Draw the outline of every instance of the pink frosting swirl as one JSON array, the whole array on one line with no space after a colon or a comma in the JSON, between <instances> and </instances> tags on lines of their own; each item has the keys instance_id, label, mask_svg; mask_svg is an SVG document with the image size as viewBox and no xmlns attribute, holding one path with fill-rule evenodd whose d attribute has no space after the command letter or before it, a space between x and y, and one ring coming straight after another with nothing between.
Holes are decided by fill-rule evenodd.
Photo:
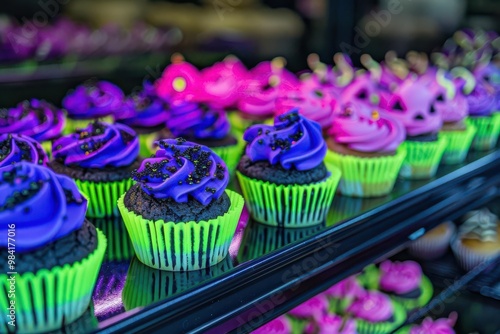
<instances>
[{"instance_id":1,"label":"pink frosting swirl","mask_svg":"<svg viewBox=\"0 0 500 334\"><path fill-rule=\"evenodd\" d=\"M347 312L357 317L362 319L373 323L378 322L382 322L390 319L394 312L392 304L390 298L386 295L380 292L376 291L367 291L364 296L358 298L347 308Z\"/></svg>"},{"instance_id":2,"label":"pink frosting swirl","mask_svg":"<svg viewBox=\"0 0 500 334\"><path fill-rule=\"evenodd\" d=\"M337 142L348 146L350 149L362 152L394 152L405 139L405 129L401 123L387 115L381 116L375 109L370 117L363 114L366 112L355 112L354 108L355 106L351 104L347 104L344 109L344 113L334 119L332 127L327 133Z\"/></svg>"},{"instance_id":3,"label":"pink frosting swirl","mask_svg":"<svg viewBox=\"0 0 500 334\"><path fill-rule=\"evenodd\" d=\"M292 331L291 326L288 320L285 316L281 316L267 323L261 327L252 332L254 334L290 334Z\"/></svg>"},{"instance_id":4,"label":"pink frosting swirl","mask_svg":"<svg viewBox=\"0 0 500 334\"><path fill-rule=\"evenodd\" d=\"M176 99L184 99L191 100L198 94L199 88L198 86L201 78L201 75L197 68L191 64L180 59L178 59L173 61L173 63L167 66L162 74L162 77L155 83L157 95L163 98L167 98L172 97Z\"/></svg>"},{"instance_id":5,"label":"pink frosting swirl","mask_svg":"<svg viewBox=\"0 0 500 334\"><path fill-rule=\"evenodd\" d=\"M342 298L354 298L362 296L364 293L364 289L360 285L354 276L351 276L339 282L328 289L323 293L326 295L332 297L341 299Z\"/></svg>"},{"instance_id":6,"label":"pink frosting swirl","mask_svg":"<svg viewBox=\"0 0 500 334\"><path fill-rule=\"evenodd\" d=\"M379 285L382 290L398 294L404 294L412 291L418 288L422 279L422 271L420 265L413 261L395 262L385 261L380 264L380 280Z\"/></svg>"},{"instance_id":7,"label":"pink frosting swirl","mask_svg":"<svg viewBox=\"0 0 500 334\"><path fill-rule=\"evenodd\" d=\"M317 295L288 312L291 315L300 318L320 318L327 312L329 304L327 298L323 295Z\"/></svg>"},{"instance_id":8,"label":"pink frosting swirl","mask_svg":"<svg viewBox=\"0 0 500 334\"><path fill-rule=\"evenodd\" d=\"M442 318L435 320L429 317L425 318L421 325L412 326L408 334L455 334L453 327L456 321L457 314L454 312L450 314L449 318Z\"/></svg>"},{"instance_id":9,"label":"pink frosting swirl","mask_svg":"<svg viewBox=\"0 0 500 334\"><path fill-rule=\"evenodd\" d=\"M309 323L304 330L305 334L355 334L357 333L355 320L349 319L344 319L337 315L324 314L314 322Z\"/></svg>"},{"instance_id":10,"label":"pink frosting swirl","mask_svg":"<svg viewBox=\"0 0 500 334\"><path fill-rule=\"evenodd\" d=\"M379 90L375 81L371 77L369 73L365 73L364 75L357 76L354 80L345 87L343 89L341 92L342 97L348 101L355 100L359 100L365 103L373 105L378 105L380 99L379 94L380 96Z\"/></svg>"},{"instance_id":11,"label":"pink frosting swirl","mask_svg":"<svg viewBox=\"0 0 500 334\"><path fill-rule=\"evenodd\" d=\"M242 85L240 98L237 105L238 110L247 115L259 118L266 118L272 116L275 108L275 102L279 93L278 88L270 85L266 80L251 79L245 81Z\"/></svg>"}]
</instances>

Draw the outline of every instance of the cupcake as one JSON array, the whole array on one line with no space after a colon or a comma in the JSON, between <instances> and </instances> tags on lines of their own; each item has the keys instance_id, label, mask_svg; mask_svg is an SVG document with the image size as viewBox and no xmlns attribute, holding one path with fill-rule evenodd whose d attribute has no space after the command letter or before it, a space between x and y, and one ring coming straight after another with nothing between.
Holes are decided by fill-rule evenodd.
<instances>
[{"instance_id":1,"label":"cupcake","mask_svg":"<svg viewBox=\"0 0 500 334\"><path fill-rule=\"evenodd\" d=\"M357 298L347 307L346 312L349 316L353 317L356 323L356 329L359 334L381 334L390 333L403 324L406 319L406 313L403 307L396 302L392 301L387 295L377 291L366 291L362 296Z\"/></svg>"},{"instance_id":2,"label":"cupcake","mask_svg":"<svg viewBox=\"0 0 500 334\"><path fill-rule=\"evenodd\" d=\"M171 56L171 64L165 68L160 79L159 78L155 84L156 90L158 96L164 99L187 100L193 100L203 91L201 86L201 74L195 66L185 61L182 55L176 53Z\"/></svg>"},{"instance_id":3,"label":"cupcake","mask_svg":"<svg viewBox=\"0 0 500 334\"><path fill-rule=\"evenodd\" d=\"M66 175L74 179L80 190L89 200L89 208L87 215L93 218L109 217L119 215L116 204L119 197L130 188L133 183L129 173L139 166L138 156L139 150L138 140L134 131L125 125L119 124L111 124L99 122L93 122L83 129L77 129L76 132L62 137L53 143L53 160L49 165L55 172Z\"/></svg>"},{"instance_id":4,"label":"cupcake","mask_svg":"<svg viewBox=\"0 0 500 334\"><path fill-rule=\"evenodd\" d=\"M40 144L35 140L30 137L16 134L0 134L0 167L4 167L24 161L44 166L46 166L48 162L48 157Z\"/></svg>"},{"instance_id":5,"label":"cupcake","mask_svg":"<svg viewBox=\"0 0 500 334\"><path fill-rule=\"evenodd\" d=\"M328 301L325 296L320 294L310 299L291 310L287 314L291 321L293 333L303 333L308 324L315 319L319 319L323 317L328 311Z\"/></svg>"},{"instance_id":6,"label":"cupcake","mask_svg":"<svg viewBox=\"0 0 500 334\"><path fill-rule=\"evenodd\" d=\"M243 198L238 194L226 189L229 179L229 174L226 166L222 159L206 147L180 139L167 139L159 142L159 148L153 157L143 160L139 168L133 172L133 178L138 182L118 200L118 206L138 258L142 263L157 269L176 271L197 270L219 263L225 258L243 208Z\"/></svg>"},{"instance_id":7,"label":"cupcake","mask_svg":"<svg viewBox=\"0 0 500 334\"><path fill-rule=\"evenodd\" d=\"M400 334L455 334L455 330L453 328L456 323L457 317L457 312L452 312L448 318L442 318L434 320L430 317L426 317L421 324L417 325L412 325L406 326L402 328L395 333Z\"/></svg>"},{"instance_id":8,"label":"cupcake","mask_svg":"<svg viewBox=\"0 0 500 334\"><path fill-rule=\"evenodd\" d=\"M170 107L167 101L157 96L155 89L149 82L145 82L142 91L125 99L121 112L116 115L117 122L124 124L132 128L139 135L140 151L141 157L149 157L153 152L153 143L159 135L160 131L164 129L168 116L168 111Z\"/></svg>"},{"instance_id":9,"label":"cupcake","mask_svg":"<svg viewBox=\"0 0 500 334\"><path fill-rule=\"evenodd\" d=\"M78 128L84 128L90 123L97 120L109 123L114 123L116 114L122 110L124 95L121 89L112 83L105 81L88 81L68 93L63 99L62 104L67 112L67 125L65 131L66 134L74 132Z\"/></svg>"},{"instance_id":10,"label":"cupcake","mask_svg":"<svg viewBox=\"0 0 500 334\"><path fill-rule=\"evenodd\" d=\"M436 97L424 80L406 79L402 85L397 88L385 103L382 105L387 113L404 124L406 131L406 140L402 146L406 149L407 153L401 169L400 174L403 178L410 179L425 179L433 177L436 173L438 167L447 144L446 138L438 135L443 123L442 118L440 114L434 105Z\"/></svg>"},{"instance_id":11,"label":"cupcake","mask_svg":"<svg viewBox=\"0 0 500 334\"><path fill-rule=\"evenodd\" d=\"M275 319L274 319L250 333L255 334L291 334L292 332L292 328L288 319L284 316L281 316Z\"/></svg>"},{"instance_id":12,"label":"cupcake","mask_svg":"<svg viewBox=\"0 0 500 334\"><path fill-rule=\"evenodd\" d=\"M361 297L365 292L358 281L355 276L351 276L334 285L325 291L324 290L324 294L329 300L329 312L336 313L340 314L345 311L346 307L356 298Z\"/></svg>"},{"instance_id":13,"label":"cupcake","mask_svg":"<svg viewBox=\"0 0 500 334\"><path fill-rule=\"evenodd\" d=\"M319 318L315 319L306 326L304 332L306 334L357 334L356 323L353 319L348 318L333 314L325 314Z\"/></svg>"},{"instance_id":14,"label":"cupcake","mask_svg":"<svg viewBox=\"0 0 500 334\"><path fill-rule=\"evenodd\" d=\"M89 306L90 300L106 247L106 237L84 218L88 202L79 192L74 182L66 176L56 174L46 167L24 162L0 168L0 228L15 241L15 263L5 260L0 277L5 284L15 282L15 300L6 284L0 295L0 305L15 305L15 324L17 332L45 332L58 329L80 317ZM4 259L12 259L13 241L5 237L0 242L0 252ZM2 332L11 332L11 327L3 320L0 328Z\"/></svg>"},{"instance_id":15,"label":"cupcake","mask_svg":"<svg viewBox=\"0 0 500 334\"><path fill-rule=\"evenodd\" d=\"M9 133L13 133L20 134L32 137L37 141L42 144L46 152L50 153L52 141L60 137L65 126L65 119L63 111L55 107L45 100L32 99L23 101L13 108L7 109L0 109L0 134Z\"/></svg>"},{"instance_id":16,"label":"cupcake","mask_svg":"<svg viewBox=\"0 0 500 334\"><path fill-rule=\"evenodd\" d=\"M431 300L433 293L433 288L429 279L422 274L422 270L419 264L413 261L393 262L387 260L381 263L379 267L380 271L379 284L379 288L381 291L391 295L391 297L401 304L408 311L425 306Z\"/></svg>"},{"instance_id":17,"label":"cupcake","mask_svg":"<svg viewBox=\"0 0 500 334\"><path fill-rule=\"evenodd\" d=\"M321 129L318 123L309 120L299 114L295 109L274 118L274 125L254 125L245 132L244 139L248 143L245 154L240 161L237 168L237 175L251 216L257 221L269 225L285 227L306 227L322 223L332 202L336 187L340 178L340 173L335 167L328 171L323 161L326 153L326 145L322 137Z\"/></svg>"},{"instance_id":18,"label":"cupcake","mask_svg":"<svg viewBox=\"0 0 500 334\"><path fill-rule=\"evenodd\" d=\"M447 140L447 145L442 158L442 162L446 164L455 164L464 162L477 130L475 126L467 122L469 107L467 100L464 95L457 91L457 88L452 81L446 77L444 71L440 70L436 74L436 80L433 88L437 96L434 106L437 111L441 116L443 121L443 125L439 135L443 137Z\"/></svg>"},{"instance_id":19,"label":"cupcake","mask_svg":"<svg viewBox=\"0 0 500 334\"><path fill-rule=\"evenodd\" d=\"M455 233L456 228L453 222L449 221L439 225L428 232L418 239L410 243L409 247L409 251L411 255L419 259L432 260L442 257L447 251L451 240Z\"/></svg>"},{"instance_id":20,"label":"cupcake","mask_svg":"<svg viewBox=\"0 0 500 334\"><path fill-rule=\"evenodd\" d=\"M329 136L326 141L328 148L326 159L328 166L339 168L343 174L338 188L343 195L358 197L373 197L385 195L392 191L406 153L400 146L405 137L405 131L402 124L388 116L381 116L375 109L369 117L361 109L359 105L349 103L344 105L343 113L338 115L334 120L332 127L328 132Z\"/></svg>"},{"instance_id":21,"label":"cupcake","mask_svg":"<svg viewBox=\"0 0 500 334\"><path fill-rule=\"evenodd\" d=\"M459 227L457 235L451 242L451 247L461 267L468 271L472 269L481 263L496 257L500 254L500 224L497 216L491 213L488 209L485 208L480 210L472 211L466 215L464 223Z\"/></svg>"}]
</instances>

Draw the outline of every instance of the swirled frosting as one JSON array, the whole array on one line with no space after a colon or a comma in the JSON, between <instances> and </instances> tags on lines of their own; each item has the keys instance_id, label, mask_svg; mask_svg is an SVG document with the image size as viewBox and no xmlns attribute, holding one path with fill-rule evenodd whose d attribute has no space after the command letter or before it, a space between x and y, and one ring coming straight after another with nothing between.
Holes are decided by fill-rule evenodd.
<instances>
[{"instance_id":1,"label":"swirled frosting","mask_svg":"<svg viewBox=\"0 0 500 334\"><path fill-rule=\"evenodd\" d=\"M177 137L186 137L192 139L223 139L229 132L230 126L225 111L218 107L204 103L181 101L173 101L166 124L168 129Z\"/></svg>"},{"instance_id":2,"label":"swirled frosting","mask_svg":"<svg viewBox=\"0 0 500 334\"><path fill-rule=\"evenodd\" d=\"M422 271L420 265L413 261L395 262L385 261L380 264L380 276L379 287L385 291L397 294L404 294L417 289L422 281Z\"/></svg>"},{"instance_id":3,"label":"swirled frosting","mask_svg":"<svg viewBox=\"0 0 500 334\"><path fill-rule=\"evenodd\" d=\"M446 123L458 122L464 120L468 116L469 110L469 106L467 100L464 95L457 92L453 97L446 97L445 92L441 90L436 101L434 105L436 109L442 116L443 122Z\"/></svg>"},{"instance_id":4,"label":"swirled frosting","mask_svg":"<svg viewBox=\"0 0 500 334\"><path fill-rule=\"evenodd\" d=\"M322 315L326 313L328 309L329 304L327 298L323 295L318 295L310 299L293 309L289 311L290 315L300 318L314 318L318 319L322 317Z\"/></svg>"},{"instance_id":5,"label":"swirled frosting","mask_svg":"<svg viewBox=\"0 0 500 334\"><path fill-rule=\"evenodd\" d=\"M363 295L364 289L360 285L354 276L352 276L339 282L328 289L324 293L325 295L336 298L355 298Z\"/></svg>"},{"instance_id":6,"label":"swirled frosting","mask_svg":"<svg viewBox=\"0 0 500 334\"><path fill-rule=\"evenodd\" d=\"M318 318L313 322L309 323L304 330L305 334L357 334L356 324L354 320L347 318L343 318L340 316L332 314L326 314Z\"/></svg>"},{"instance_id":7,"label":"swirled frosting","mask_svg":"<svg viewBox=\"0 0 500 334\"><path fill-rule=\"evenodd\" d=\"M35 140L30 137L16 134L4 134L0 136L0 167L4 167L16 163L23 161L45 166L48 162L48 157L40 144Z\"/></svg>"},{"instance_id":8,"label":"swirled frosting","mask_svg":"<svg viewBox=\"0 0 500 334\"><path fill-rule=\"evenodd\" d=\"M386 295L380 292L376 291L367 291L363 296L358 298L354 300L352 304L347 307L347 312L355 316L356 317L373 323L378 322L382 322L390 319L394 312L392 303L390 298Z\"/></svg>"},{"instance_id":9,"label":"swirled frosting","mask_svg":"<svg viewBox=\"0 0 500 334\"><path fill-rule=\"evenodd\" d=\"M75 133L62 137L54 142L52 147L54 159L60 161L66 165L75 165L85 168L94 168L117 167L129 166L137 159L139 151L138 139L134 131L127 126L122 124L111 124L100 122L93 122L83 129L78 129Z\"/></svg>"},{"instance_id":10,"label":"swirled frosting","mask_svg":"<svg viewBox=\"0 0 500 334\"><path fill-rule=\"evenodd\" d=\"M321 128L319 124L304 117L299 114L297 108L274 118L274 126L268 125L254 125L247 129L244 134L244 140L248 142L246 150L246 154L253 162L260 161L267 161L272 165L279 164L285 169L295 168L300 171L312 169L321 164L326 154L326 145L322 137Z\"/></svg>"},{"instance_id":11,"label":"swirled frosting","mask_svg":"<svg viewBox=\"0 0 500 334\"><path fill-rule=\"evenodd\" d=\"M217 104L224 108L228 108L236 105L240 92L239 86L248 76L247 70L243 64L236 58L228 58L221 62L218 62L211 66L202 70L201 75L204 97L202 100L213 104Z\"/></svg>"},{"instance_id":12,"label":"swirled frosting","mask_svg":"<svg viewBox=\"0 0 500 334\"><path fill-rule=\"evenodd\" d=\"M240 97L237 106L238 110L249 117L264 118L270 117L274 114L276 100L279 95L279 91L277 87L271 85L264 80L250 79L242 83Z\"/></svg>"},{"instance_id":13,"label":"swirled frosting","mask_svg":"<svg viewBox=\"0 0 500 334\"><path fill-rule=\"evenodd\" d=\"M293 331L292 330L291 326L288 320L285 316L281 316L269 322L252 332L252 334L289 334Z\"/></svg>"},{"instance_id":14,"label":"swirled frosting","mask_svg":"<svg viewBox=\"0 0 500 334\"><path fill-rule=\"evenodd\" d=\"M122 111L117 116L117 121L131 127L155 127L163 125L167 122L169 106L167 101L157 96L153 85L147 82L146 82L142 91L126 99Z\"/></svg>"},{"instance_id":15,"label":"swirled frosting","mask_svg":"<svg viewBox=\"0 0 500 334\"><path fill-rule=\"evenodd\" d=\"M158 199L172 199L179 203L186 203L189 198L193 198L203 205L208 205L211 201L219 198L224 192L229 180L229 175L225 164L222 159L207 147L180 139L168 139L157 142L159 147L154 156L143 160L140 167L132 173L133 178L141 184L144 192Z\"/></svg>"},{"instance_id":16,"label":"swirled frosting","mask_svg":"<svg viewBox=\"0 0 500 334\"><path fill-rule=\"evenodd\" d=\"M162 74L162 77L156 82L156 90L158 95L163 98L171 98L183 100L191 100L200 93L200 86L201 75L197 68L191 64L185 61L178 59L180 60L174 60L174 62L166 67Z\"/></svg>"},{"instance_id":17,"label":"swirled frosting","mask_svg":"<svg viewBox=\"0 0 500 334\"><path fill-rule=\"evenodd\" d=\"M494 88L490 85L484 82L478 81L476 85L472 92L468 95L466 97L469 107L469 114L472 116L489 116L496 110L497 106L497 100L495 94Z\"/></svg>"},{"instance_id":18,"label":"swirled frosting","mask_svg":"<svg viewBox=\"0 0 500 334\"><path fill-rule=\"evenodd\" d=\"M121 89L112 83L105 81L99 81L97 82L89 81L75 88L75 90L71 92L64 98L62 103L64 108L66 109L70 118L79 119L93 119L113 115L120 111L123 105L124 95Z\"/></svg>"},{"instance_id":19,"label":"swirled frosting","mask_svg":"<svg viewBox=\"0 0 500 334\"><path fill-rule=\"evenodd\" d=\"M403 125L395 119L386 115L381 116L377 110L373 110L372 115L368 116L363 112L357 112L354 110L355 106L351 104L347 104L343 113L337 116L334 120L331 128L327 133L338 143L343 144L353 150L363 152L394 152L405 139L406 133Z\"/></svg>"},{"instance_id":20,"label":"swirled frosting","mask_svg":"<svg viewBox=\"0 0 500 334\"><path fill-rule=\"evenodd\" d=\"M65 125L65 121L63 111L54 107L53 105L44 100L32 99L21 102L14 108L0 110L0 133L16 133L29 136L40 142L54 139L60 136Z\"/></svg>"},{"instance_id":21,"label":"swirled frosting","mask_svg":"<svg viewBox=\"0 0 500 334\"><path fill-rule=\"evenodd\" d=\"M483 209L471 211L465 217L466 219L462 225L460 226L458 234L464 238L471 239L479 240L483 242L495 242L499 240L498 229L498 217L494 214L490 212L487 208L483 208Z\"/></svg>"},{"instance_id":22,"label":"swirled frosting","mask_svg":"<svg viewBox=\"0 0 500 334\"><path fill-rule=\"evenodd\" d=\"M67 177L55 173L46 167L24 162L0 168L0 232L6 235L10 225L15 224L16 235L15 242L17 252L26 252L46 245L76 230L82 226L87 208L87 201L79 192L74 181ZM0 239L0 247L7 247L7 237Z\"/></svg>"},{"instance_id":23,"label":"swirled frosting","mask_svg":"<svg viewBox=\"0 0 500 334\"><path fill-rule=\"evenodd\" d=\"M456 321L456 313L452 313L449 318L442 318L435 320L429 317L425 318L421 324L412 326L409 331L409 334L455 334L453 327Z\"/></svg>"}]
</instances>

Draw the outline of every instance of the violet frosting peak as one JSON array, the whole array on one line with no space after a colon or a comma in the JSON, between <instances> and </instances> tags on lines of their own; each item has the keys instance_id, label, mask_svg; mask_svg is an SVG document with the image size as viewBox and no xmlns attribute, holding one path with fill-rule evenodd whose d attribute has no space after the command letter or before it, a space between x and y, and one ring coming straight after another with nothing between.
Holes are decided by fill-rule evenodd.
<instances>
[{"instance_id":1,"label":"violet frosting peak","mask_svg":"<svg viewBox=\"0 0 500 334\"><path fill-rule=\"evenodd\" d=\"M207 147L178 138L157 141L159 147L154 156L144 159L139 168L132 173L133 178L142 185L142 191L157 199L172 199L179 203L186 203L189 198L193 198L203 205L208 205L211 201L219 198L224 192L229 181L229 174L226 166L222 159Z\"/></svg>"},{"instance_id":2,"label":"violet frosting peak","mask_svg":"<svg viewBox=\"0 0 500 334\"><path fill-rule=\"evenodd\" d=\"M391 318L394 312L393 306L390 298L386 295L380 292L376 291L367 291L363 296L358 298L352 302L353 303L347 307L347 312L358 318L371 322L383 322Z\"/></svg>"},{"instance_id":3,"label":"violet frosting peak","mask_svg":"<svg viewBox=\"0 0 500 334\"><path fill-rule=\"evenodd\" d=\"M442 318L435 320L427 316L420 325L415 325L410 328L409 334L455 334L453 327L455 324L457 316L456 312L452 312L448 318Z\"/></svg>"},{"instance_id":4,"label":"violet frosting peak","mask_svg":"<svg viewBox=\"0 0 500 334\"><path fill-rule=\"evenodd\" d=\"M451 123L463 121L468 116L469 110L469 106L466 98L459 90L451 79L446 77L446 74L438 70L435 76L436 80L431 83L431 88L435 93L437 97L434 103L434 106L442 118L444 123Z\"/></svg>"},{"instance_id":5,"label":"violet frosting peak","mask_svg":"<svg viewBox=\"0 0 500 334\"><path fill-rule=\"evenodd\" d=\"M476 85L473 90L469 95L466 95L467 102L469 107L469 115L474 116L488 116L497 110L497 100L493 86L485 82L477 81Z\"/></svg>"},{"instance_id":6,"label":"violet frosting peak","mask_svg":"<svg viewBox=\"0 0 500 334\"><path fill-rule=\"evenodd\" d=\"M174 101L171 105L171 109L166 123L167 127L174 136L179 137L185 137L191 139L223 139L229 133L230 125L225 111L221 108L211 104L185 101Z\"/></svg>"},{"instance_id":7,"label":"violet frosting peak","mask_svg":"<svg viewBox=\"0 0 500 334\"><path fill-rule=\"evenodd\" d=\"M2 134L0 137L0 167L3 167L24 161L40 165L46 166L48 162L48 158L42 147L37 141L30 137L16 134Z\"/></svg>"},{"instance_id":8,"label":"violet frosting peak","mask_svg":"<svg viewBox=\"0 0 500 334\"><path fill-rule=\"evenodd\" d=\"M40 142L45 141L52 140L60 136L65 125L65 118L62 110L55 107L50 103L44 100L33 99L23 101L13 108L0 110L0 133L16 133L29 136Z\"/></svg>"},{"instance_id":9,"label":"violet frosting peak","mask_svg":"<svg viewBox=\"0 0 500 334\"><path fill-rule=\"evenodd\" d=\"M138 139L135 132L127 126L122 124L110 124L102 122L93 122L83 129L77 129L76 132L62 137L54 142L52 147L54 159L66 165L74 165L85 168L125 167L130 165L138 158L139 148Z\"/></svg>"},{"instance_id":10,"label":"violet frosting peak","mask_svg":"<svg viewBox=\"0 0 500 334\"><path fill-rule=\"evenodd\" d=\"M133 128L139 128L156 127L164 125L167 120L168 116L169 105L167 101L157 96L154 86L146 81L141 92L127 98L124 103L122 111L117 116L117 121Z\"/></svg>"},{"instance_id":11,"label":"violet frosting peak","mask_svg":"<svg viewBox=\"0 0 500 334\"><path fill-rule=\"evenodd\" d=\"M293 309L289 311L289 314L295 317L302 318L313 318L317 319L327 312L329 304L327 298L323 295L318 295L310 299Z\"/></svg>"},{"instance_id":12,"label":"violet frosting peak","mask_svg":"<svg viewBox=\"0 0 500 334\"><path fill-rule=\"evenodd\" d=\"M418 289L422 280L422 271L420 265L413 261L395 262L385 261L380 264L380 277L379 286L384 291L399 294L405 294Z\"/></svg>"},{"instance_id":13,"label":"violet frosting peak","mask_svg":"<svg viewBox=\"0 0 500 334\"><path fill-rule=\"evenodd\" d=\"M382 115L374 108L370 116L366 115L366 112L357 112L353 109L355 105L347 104L343 113L338 115L333 121L332 126L327 133L338 143L345 145L350 149L361 152L382 152L387 153L396 151L400 144L405 140L406 134L404 126L397 120L387 115Z\"/></svg>"},{"instance_id":14,"label":"violet frosting peak","mask_svg":"<svg viewBox=\"0 0 500 334\"><path fill-rule=\"evenodd\" d=\"M352 319L342 317L338 315L332 314L325 314L320 317L309 323L304 330L305 334L357 334L357 329L355 321Z\"/></svg>"},{"instance_id":15,"label":"violet frosting peak","mask_svg":"<svg viewBox=\"0 0 500 334\"><path fill-rule=\"evenodd\" d=\"M115 85L106 81L100 81L96 82L92 81L88 81L83 84L78 86L63 99L62 105L67 110L69 118L78 119L94 119L103 117L113 115L120 111L123 105L124 95L123 91Z\"/></svg>"},{"instance_id":16,"label":"violet frosting peak","mask_svg":"<svg viewBox=\"0 0 500 334\"><path fill-rule=\"evenodd\" d=\"M301 171L313 169L322 163L326 154L326 144L323 139L320 125L300 115L296 108L290 111L274 118L274 125L255 125L248 128L244 134L244 139L248 144L246 150L246 154L253 162L260 161L267 161L272 165L280 164L284 169L296 168Z\"/></svg>"},{"instance_id":17,"label":"violet frosting peak","mask_svg":"<svg viewBox=\"0 0 500 334\"><path fill-rule=\"evenodd\" d=\"M290 323L288 319L284 316L281 316L269 322L252 332L252 334L288 334L292 333L292 328Z\"/></svg>"},{"instance_id":18,"label":"violet frosting peak","mask_svg":"<svg viewBox=\"0 0 500 334\"><path fill-rule=\"evenodd\" d=\"M57 174L46 167L25 162L0 168L0 232L6 235L10 224L15 224L16 234L16 251L25 252L45 246L81 227L85 218L87 206L87 201L80 193L74 181L65 176ZM0 247L7 248L7 238L1 238Z\"/></svg>"}]
</instances>

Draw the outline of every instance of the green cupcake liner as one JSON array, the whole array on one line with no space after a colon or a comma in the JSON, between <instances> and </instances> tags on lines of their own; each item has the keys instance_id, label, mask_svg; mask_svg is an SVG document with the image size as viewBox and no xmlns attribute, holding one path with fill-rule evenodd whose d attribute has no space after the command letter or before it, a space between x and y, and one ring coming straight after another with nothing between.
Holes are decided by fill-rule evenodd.
<instances>
[{"instance_id":1,"label":"green cupcake liner","mask_svg":"<svg viewBox=\"0 0 500 334\"><path fill-rule=\"evenodd\" d=\"M225 162L229 172L233 175L236 168L243 153L244 147L245 147L245 143L241 137L238 137L235 145L216 147L209 147L214 152Z\"/></svg>"},{"instance_id":2,"label":"green cupcake liner","mask_svg":"<svg viewBox=\"0 0 500 334\"><path fill-rule=\"evenodd\" d=\"M465 159L472 143L474 137L477 131L476 127L470 123L464 131L441 131L439 135L447 140L447 146L444 152L442 159L442 164L455 164L462 163Z\"/></svg>"},{"instance_id":3,"label":"green cupcake liner","mask_svg":"<svg viewBox=\"0 0 500 334\"><path fill-rule=\"evenodd\" d=\"M216 264L222 261L226 256L243 208L244 202L241 195L226 189L226 193L229 197L231 204L227 213L214 219L196 222L166 222L162 220L154 221L146 219L127 209L124 204L124 195L118 201L118 206L131 239L136 255L141 262L153 268L174 271L199 270Z\"/></svg>"},{"instance_id":4,"label":"green cupcake liner","mask_svg":"<svg viewBox=\"0 0 500 334\"><path fill-rule=\"evenodd\" d=\"M136 258L133 259L128 270L127 276L122 293L123 304L126 311L139 307L144 307L173 295L187 290L205 281L218 276L227 271L233 268L232 260L229 256L216 265L199 270L178 272L167 271L151 268L143 264Z\"/></svg>"},{"instance_id":5,"label":"green cupcake liner","mask_svg":"<svg viewBox=\"0 0 500 334\"><path fill-rule=\"evenodd\" d=\"M66 135L75 132L76 129L86 128L89 124L97 120L98 121L109 123L114 123L115 121L113 116L106 116L101 118L93 119L74 119L67 117L66 120L66 124L62 134Z\"/></svg>"},{"instance_id":6,"label":"green cupcake liner","mask_svg":"<svg viewBox=\"0 0 500 334\"><path fill-rule=\"evenodd\" d=\"M12 275L0 274L1 289L0 298L0 306L3 310L7 310L11 301L15 301L15 323L17 332L26 333L39 333L58 329L77 319L84 314L89 306L91 297L106 248L106 238L102 232L97 229L98 239L97 248L85 258L74 263L54 267L49 270L43 268L35 273L15 274L15 298L9 298L10 284L8 278ZM0 324L0 329L3 333L12 331L12 327L4 320Z\"/></svg>"},{"instance_id":7,"label":"green cupcake liner","mask_svg":"<svg viewBox=\"0 0 500 334\"><path fill-rule=\"evenodd\" d=\"M386 195L392 191L399 172L406 155L406 149L399 147L395 155L391 156L376 157L372 158L343 155L329 150L325 158L325 162L330 167L336 167L340 169L342 176L339 186L339 190L343 195L357 197L374 197Z\"/></svg>"},{"instance_id":8,"label":"green cupcake liner","mask_svg":"<svg viewBox=\"0 0 500 334\"><path fill-rule=\"evenodd\" d=\"M447 146L447 139L441 136L440 136L437 141L427 142L406 141L401 145L406 149L407 155L400 170L400 176L406 179L425 179L433 177L436 173L444 152Z\"/></svg>"},{"instance_id":9,"label":"green cupcake liner","mask_svg":"<svg viewBox=\"0 0 500 334\"><path fill-rule=\"evenodd\" d=\"M379 270L375 264L371 264L363 269L363 270L357 277L358 282L364 287L369 290L377 290L379 286L379 280L380 274Z\"/></svg>"},{"instance_id":10,"label":"green cupcake liner","mask_svg":"<svg viewBox=\"0 0 500 334\"><path fill-rule=\"evenodd\" d=\"M336 188L340 179L340 171L335 168L329 171L330 175L323 181L305 185L280 185L260 180L250 178L242 174L238 171L236 172L247 206L252 217L257 221L267 225L293 228L313 226L324 222L327 213L332 203Z\"/></svg>"},{"instance_id":11,"label":"green cupcake liner","mask_svg":"<svg viewBox=\"0 0 500 334\"><path fill-rule=\"evenodd\" d=\"M88 200L88 206L87 217L94 218L100 218L118 216L119 212L117 206L118 199L135 183L131 178L113 182L94 182L75 179L77 185L82 194L86 196Z\"/></svg>"},{"instance_id":12,"label":"green cupcake liner","mask_svg":"<svg viewBox=\"0 0 500 334\"><path fill-rule=\"evenodd\" d=\"M408 326L405 326L396 331L395 334L409 334L412 327L411 325L406 325Z\"/></svg>"},{"instance_id":13,"label":"green cupcake liner","mask_svg":"<svg viewBox=\"0 0 500 334\"><path fill-rule=\"evenodd\" d=\"M358 334L385 334L390 333L400 326L406 321L407 317L406 310L400 305L396 302L392 302L394 311L393 316L393 322L380 322L374 323L367 321L359 319L355 319Z\"/></svg>"},{"instance_id":14,"label":"green cupcake liner","mask_svg":"<svg viewBox=\"0 0 500 334\"><path fill-rule=\"evenodd\" d=\"M121 217L110 217L108 218L98 218L92 220L93 224L102 231L107 238L108 247L105 255L105 259L111 261L118 261L129 260L133 258L135 253L129 236L125 226Z\"/></svg>"},{"instance_id":15,"label":"green cupcake liner","mask_svg":"<svg viewBox=\"0 0 500 334\"><path fill-rule=\"evenodd\" d=\"M291 333L294 334L303 334L305 331L305 329L308 324L310 320L302 319L297 318L290 315L287 315L287 320L288 318L291 328Z\"/></svg>"},{"instance_id":16,"label":"green cupcake liner","mask_svg":"<svg viewBox=\"0 0 500 334\"><path fill-rule=\"evenodd\" d=\"M334 314L341 315L345 314L345 312L346 308L350 305L351 301L349 299L345 298L340 298L342 299L336 298L332 298L330 297L328 298L329 302L329 310L328 308L329 313Z\"/></svg>"},{"instance_id":17,"label":"green cupcake liner","mask_svg":"<svg viewBox=\"0 0 500 334\"><path fill-rule=\"evenodd\" d=\"M421 291L421 295L417 298L406 298L400 297L396 295L391 295L391 298L397 302L401 305L408 311L415 309L420 308L426 305L432 299L433 293L433 287L431 282L426 276L422 276L422 281L420 287Z\"/></svg>"},{"instance_id":18,"label":"green cupcake liner","mask_svg":"<svg viewBox=\"0 0 500 334\"><path fill-rule=\"evenodd\" d=\"M488 117L469 117L468 122L473 125L477 128L477 132L472 143L472 149L478 151L485 151L493 149L496 145L500 134L500 112L495 112L494 114Z\"/></svg>"}]
</instances>

